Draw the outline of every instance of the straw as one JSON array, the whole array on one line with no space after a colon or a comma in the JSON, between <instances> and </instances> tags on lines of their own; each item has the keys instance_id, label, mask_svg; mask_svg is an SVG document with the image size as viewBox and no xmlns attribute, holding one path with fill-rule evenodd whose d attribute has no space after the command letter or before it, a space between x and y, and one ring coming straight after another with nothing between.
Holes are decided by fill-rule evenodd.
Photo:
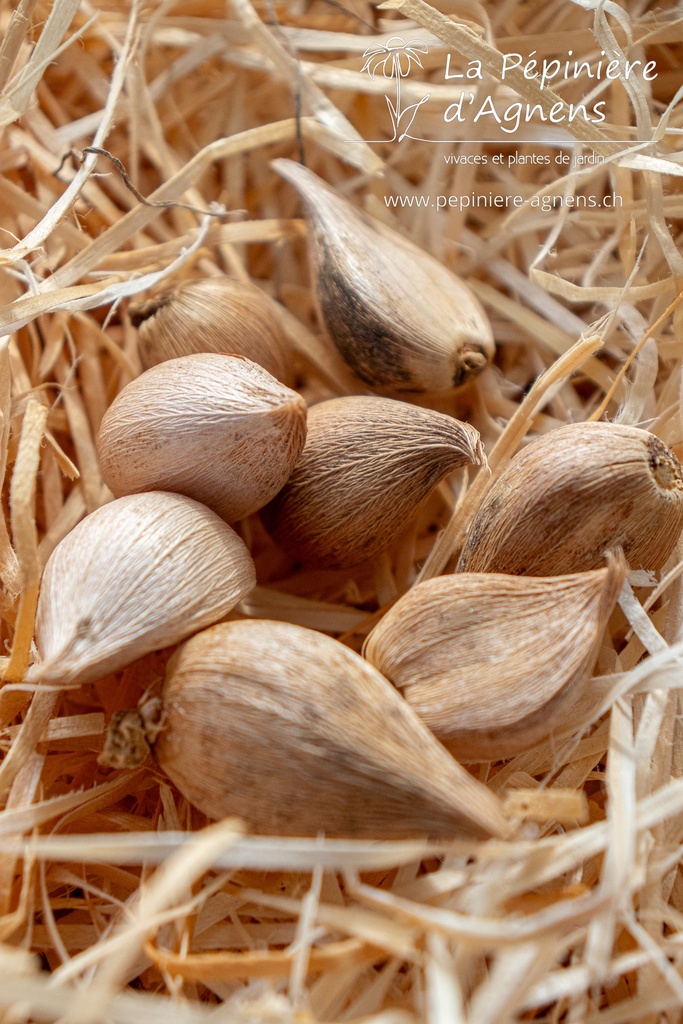
<instances>
[{"instance_id":1,"label":"straw","mask_svg":"<svg viewBox=\"0 0 683 1024\"><path fill-rule=\"evenodd\" d=\"M187 1024L219 1019L240 1024L521 1024L655 1024L679 1020L683 994L682 548L653 574L631 573L605 633L592 680L553 735L508 760L467 766L502 801L511 832L505 839L375 841L250 834L233 818L213 825L170 784L152 757L136 770L111 770L98 762L108 721L160 685L171 650L163 650L93 684L63 691L31 682L41 572L55 547L89 513L111 499L96 456L98 425L119 391L142 370L128 303L197 277L232 276L268 294L289 342L292 374L308 403L371 390L355 376L320 324L307 244L311 231L295 193L270 167L275 158L301 159L353 205L419 245L467 282L491 322L497 346L492 366L459 392L402 397L471 423L480 432L489 465L444 481L425 501L398 541L370 563L342 570L304 566L276 547L256 515L236 526L257 563L258 584L230 617L266 618L320 631L358 651L370 630L415 582L449 571L485 492L529 439L567 423L608 419L648 428L683 457L681 405L682 19L677 6L529 0L432 5L425 0L369 4L162 3L21 2L0 15L0 206L3 230L0 289L0 465L4 513L0 520L0 860L0 1015L4 1020ZM658 75L621 82L559 76L544 86L520 69L503 73L504 55L566 60L568 51L594 69L603 49L620 62L655 60ZM444 111L470 93L504 108L517 101L560 112L561 128L537 116L515 134L444 120ZM393 35L418 55L398 84L413 119L402 141L390 141L397 80L361 68ZM566 119L571 104L604 102L604 123ZM584 208L575 199L615 193L622 205ZM480 60L482 79L446 77L466 70Z\"/></svg>"}]
</instances>

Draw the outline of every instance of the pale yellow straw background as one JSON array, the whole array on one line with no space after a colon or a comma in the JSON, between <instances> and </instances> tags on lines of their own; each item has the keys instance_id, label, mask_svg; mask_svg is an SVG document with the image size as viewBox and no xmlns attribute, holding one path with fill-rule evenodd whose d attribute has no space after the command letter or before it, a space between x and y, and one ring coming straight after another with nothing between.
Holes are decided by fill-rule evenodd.
<instances>
[{"instance_id":1,"label":"pale yellow straw background","mask_svg":"<svg viewBox=\"0 0 683 1024\"><path fill-rule=\"evenodd\" d=\"M601 415L646 426L683 456L681 394L683 254L683 16L674 3L511 0L506 2L391 0L380 9L364 0L112 2L23 0L0 6L0 474L4 476L0 545L0 628L4 685L0 692L0 1017L3 1021L160 1022L431 1024L665 1024L683 1019L683 760L680 689L683 685L683 609L678 551L657 580L633 578L612 620L587 697L554 739L505 763L470 766L504 800L515 831L510 842L428 844L248 836L238 820L211 825L149 764L117 773L96 763L111 712L132 706L163 667L163 652L99 683L63 694L21 688L29 664L40 573L53 548L83 516L110 499L98 467L94 437L107 406L141 368L128 301L164 284L222 274L253 281L275 299L293 347L299 388L309 402L359 389L316 325L300 201L269 164L276 157L300 158L351 201L422 246L467 280L491 317L498 348L495 364L460 394L429 404L472 422L482 434L492 471L470 476L467 493L460 472L439 487L393 550L357 571L294 570L254 517L239 527L256 560L260 584L234 614L299 622L359 647L382 610L416 581L449 570L483 491L530 433ZM443 111L461 95L462 82L444 75L448 53L452 70L480 60L485 89L500 102L577 102L594 86L607 118L591 128L572 122L563 150L543 144L550 127L534 121L532 142L474 141L465 124L444 126ZM500 81L503 54L567 55L595 62L602 48L617 46L625 55L657 61L655 81L553 81L551 90L519 76ZM403 104L425 101L412 124L414 137L391 143L387 104L396 82L360 71L366 49L393 36L428 42L428 52L401 82ZM386 196L523 195L520 208L387 206ZM560 205L545 213L532 197L613 193L622 199L617 210ZM570 165L507 163L509 154L570 153ZM487 162L446 163L448 152L488 156Z\"/></svg>"}]
</instances>

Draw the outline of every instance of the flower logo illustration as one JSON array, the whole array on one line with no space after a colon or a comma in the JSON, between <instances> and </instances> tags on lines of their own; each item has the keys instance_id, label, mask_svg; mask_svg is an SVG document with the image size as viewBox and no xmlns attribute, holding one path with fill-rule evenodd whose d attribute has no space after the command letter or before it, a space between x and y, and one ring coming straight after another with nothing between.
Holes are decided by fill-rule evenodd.
<instances>
[{"instance_id":1,"label":"flower logo illustration","mask_svg":"<svg viewBox=\"0 0 683 1024\"><path fill-rule=\"evenodd\" d=\"M413 64L423 68L419 55L428 53L428 46L424 41L417 39L408 43L402 36L392 36L383 44L376 43L368 47L363 54L365 61L361 69L361 73L366 71L374 82L376 73L381 71L384 78L396 81L396 100L395 106L389 96L385 96L392 121L393 133L392 141L396 140L401 141L408 136L410 128L420 106L429 99L430 94L426 95L418 102L401 109L401 79L408 75Z\"/></svg>"}]
</instances>

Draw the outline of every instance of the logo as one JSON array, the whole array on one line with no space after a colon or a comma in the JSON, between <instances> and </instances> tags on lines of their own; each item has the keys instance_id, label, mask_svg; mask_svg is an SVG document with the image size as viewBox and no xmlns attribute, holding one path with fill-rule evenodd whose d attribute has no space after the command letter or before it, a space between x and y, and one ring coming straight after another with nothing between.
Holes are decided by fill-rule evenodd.
<instances>
[{"instance_id":1,"label":"logo","mask_svg":"<svg viewBox=\"0 0 683 1024\"><path fill-rule=\"evenodd\" d=\"M382 43L375 42L364 51L361 73L367 72L373 82L379 74L388 82L395 82L395 95L385 95L393 132L389 139L367 140L378 143L400 142L406 139L424 142L503 141L528 127L527 138L515 137L514 142L563 143L610 141L610 136L595 131L596 138L583 137L571 127L576 120L588 128L606 123L606 99L597 100L597 86L607 80L640 78L644 82L652 82L657 76L656 62L639 60L625 62L601 50L597 62L578 59L571 48L563 55L541 58L516 52L499 53L500 65L492 83L480 59L468 59L465 65L451 70L451 54L447 53L444 81L457 83L449 89L451 101L454 91L458 97L441 111L433 110L427 139L413 133L413 125L419 110L432 96L431 92L404 106L402 83L414 67L425 70L421 58L429 52L428 43L418 38L408 40L395 34ZM557 83L582 81L590 91L584 100L567 102L554 91ZM449 138L432 137L441 134L434 126L440 114L442 126L452 126ZM419 87L409 89L411 98L419 94ZM611 140L627 144L629 138ZM519 97L511 102L510 93Z\"/></svg>"},{"instance_id":2,"label":"logo","mask_svg":"<svg viewBox=\"0 0 683 1024\"><path fill-rule=\"evenodd\" d=\"M428 46L424 41L417 39L407 42L402 36L391 36L384 45L376 43L367 48L363 54L365 61L360 72L366 72L374 82L376 74L380 71L385 79L396 81L395 104L387 94L385 97L388 107L393 130L392 139L376 141L401 141L406 138L413 138L408 134L418 110L430 97L430 92L416 103L402 107L401 86L401 79L408 75L413 65L424 68L419 55L428 53Z\"/></svg>"}]
</instances>

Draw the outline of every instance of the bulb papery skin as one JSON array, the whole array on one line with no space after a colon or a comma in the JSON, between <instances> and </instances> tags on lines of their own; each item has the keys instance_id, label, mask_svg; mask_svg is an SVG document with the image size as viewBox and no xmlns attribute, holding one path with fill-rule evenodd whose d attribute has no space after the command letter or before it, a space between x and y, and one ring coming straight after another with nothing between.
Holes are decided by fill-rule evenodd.
<instances>
[{"instance_id":1,"label":"bulb papery skin","mask_svg":"<svg viewBox=\"0 0 683 1024\"><path fill-rule=\"evenodd\" d=\"M142 363L145 369L167 360L201 352L241 355L260 365L283 384L291 387L293 380L291 346L279 323L274 302L255 285L223 277L210 277L185 282L144 303L131 307L131 319L138 328L138 347Z\"/></svg>"},{"instance_id":2,"label":"bulb papery skin","mask_svg":"<svg viewBox=\"0 0 683 1024\"><path fill-rule=\"evenodd\" d=\"M241 538L213 512L191 498L167 492L149 492L117 499L87 516L59 543L48 560L42 579L36 619L36 644L41 660L34 668L34 678L71 684L91 682L122 668L150 652L171 645L224 618L256 584L254 564Z\"/></svg>"},{"instance_id":3,"label":"bulb papery skin","mask_svg":"<svg viewBox=\"0 0 683 1024\"><path fill-rule=\"evenodd\" d=\"M214 819L237 814L255 832L276 835L319 835L364 838L408 838L414 836L486 836L505 833L507 827L498 798L468 774L433 737L388 681L354 652L326 635L291 624L261 620L243 620L218 625L190 639L170 659L161 700L161 727L153 742L154 757L188 801Z\"/></svg>"},{"instance_id":4,"label":"bulb papery skin","mask_svg":"<svg viewBox=\"0 0 683 1024\"><path fill-rule=\"evenodd\" d=\"M622 558L616 555L603 569L557 577L543 578L486 573L463 573L434 578L416 585L390 609L366 639L364 657L393 682L426 725L456 758L465 762L499 760L529 749L563 725L565 714L584 693L608 620L618 598L627 568Z\"/></svg>"},{"instance_id":5,"label":"bulb papery skin","mask_svg":"<svg viewBox=\"0 0 683 1024\"><path fill-rule=\"evenodd\" d=\"M534 439L511 461L486 494L471 523L458 565L459 572L495 572L519 575L548 576L596 569L604 565L605 551L621 548L631 570L660 570L675 547L683 527L683 470L674 453L656 436L638 428L618 423L571 423Z\"/></svg>"},{"instance_id":6,"label":"bulb papery skin","mask_svg":"<svg viewBox=\"0 0 683 1024\"><path fill-rule=\"evenodd\" d=\"M467 383L487 366L494 353L493 333L485 312L467 285L435 258L377 220L364 215L307 168L287 159L276 159L272 166L297 190L304 204L309 233L309 249L317 311L324 330L358 378L374 392L392 397L448 393Z\"/></svg>"},{"instance_id":7,"label":"bulb papery skin","mask_svg":"<svg viewBox=\"0 0 683 1024\"><path fill-rule=\"evenodd\" d=\"M258 365L240 356L197 354L160 363L134 380L119 394L103 418L98 437L98 452L103 478L116 496L158 489L184 494L205 504L229 523L242 519L265 505L285 485L304 445L306 434L306 403L298 393L288 389Z\"/></svg>"},{"instance_id":8,"label":"bulb papery skin","mask_svg":"<svg viewBox=\"0 0 683 1024\"><path fill-rule=\"evenodd\" d=\"M385 549L400 535L434 487L452 470L469 463L481 465L486 462L478 433L472 426L445 415L395 400L364 395L327 400L309 409L307 442L292 474L284 488L261 513L264 524L281 548L305 563L333 568L356 565Z\"/></svg>"}]
</instances>

